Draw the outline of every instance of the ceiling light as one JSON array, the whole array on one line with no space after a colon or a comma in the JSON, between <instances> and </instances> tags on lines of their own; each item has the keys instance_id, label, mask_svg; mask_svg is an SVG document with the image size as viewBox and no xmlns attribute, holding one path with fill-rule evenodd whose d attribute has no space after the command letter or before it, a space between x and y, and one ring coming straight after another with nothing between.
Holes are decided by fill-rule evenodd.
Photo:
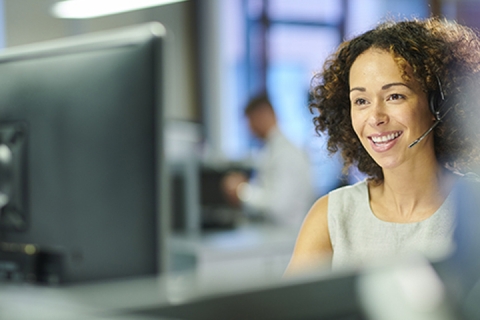
<instances>
[{"instance_id":1,"label":"ceiling light","mask_svg":"<svg viewBox=\"0 0 480 320\"><path fill-rule=\"evenodd\" d=\"M97 17L142 9L180 2L187 0L66 0L54 4L51 10L52 13L55 17L67 19L84 19Z\"/></svg>"}]
</instances>

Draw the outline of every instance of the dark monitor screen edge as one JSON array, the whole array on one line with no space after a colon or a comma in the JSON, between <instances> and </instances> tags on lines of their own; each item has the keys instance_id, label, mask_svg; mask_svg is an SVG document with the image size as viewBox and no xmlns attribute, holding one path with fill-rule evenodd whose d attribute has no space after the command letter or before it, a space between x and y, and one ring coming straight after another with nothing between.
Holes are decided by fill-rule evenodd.
<instances>
[{"instance_id":1,"label":"dark monitor screen edge","mask_svg":"<svg viewBox=\"0 0 480 320\"><path fill-rule=\"evenodd\" d=\"M1 192L8 194L10 202L1 209L1 241L11 243L29 243L61 252L63 258L64 282L91 281L160 273L164 267L165 225L163 212L166 205L164 174L162 133L164 105L163 97L165 29L158 22L91 35L86 35L8 50L0 55L0 144L10 150L11 161L2 163L1 174L5 177ZM23 138L12 139L12 132Z\"/></svg>"}]
</instances>

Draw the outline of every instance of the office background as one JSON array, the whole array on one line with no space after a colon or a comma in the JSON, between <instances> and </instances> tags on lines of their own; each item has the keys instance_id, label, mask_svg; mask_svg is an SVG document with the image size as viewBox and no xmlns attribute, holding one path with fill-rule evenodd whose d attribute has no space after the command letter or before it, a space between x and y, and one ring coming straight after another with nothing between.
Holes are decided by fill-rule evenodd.
<instances>
[{"instance_id":1,"label":"office background","mask_svg":"<svg viewBox=\"0 0 480 320\"><path fill-rule=\"evenodd\" d=\"M349 177L342 176L340 159L326 155L323 137L316 136L307 106L309 82L314 72L320 70L324 60L342 40L366 30L384 19L400 19L412 17L427 17L433 14L442 15L473 27L480 27L477 17L480 12L480 1L472 0L253 0L192 0L93 19L60 19L51 15L50 10L56 0L0 0L0 47L7 48L95 32L126 27L151 21L158 21L166 26L171 42L167 49L166 116L172 130L165 136L175 142L167 146L167 154L175 159L193 159L211 166L227 166L233 162L247 162L257 154L259 143L250 135L242 110L248 99L261 90L268 90L278 114L280 127L292 141L309 152L314 170L317 195L322 195L343 183L349 183L362 177L353 172ZM185 210L190 216L190 230L198 226L200 209L191 203L189 196L198 196L198 190L190 190L183 199L187 202ZM255 243L251 234L247 237L237 234L224 243L235 246L239 243ZM282 259L277 272L281 271L292 246L281 249ZM188 162L180 171L188 172ZM187 173L187 186L193 177Z\"/></svg>"},{"instance_id":2,"label":"office background","mask_svg":"<svg viewBox=\"0 0 480 320\"><path fill-rule=\"evenodd\" d=\"M307 106L309 82L314 71L319 71L324 60L342 40L366 30L385 18L425 17L434 12L477 28L480 2L476 0L307 0L296 1L282 0L193 0L92 19L60 19L52 16L50 9L57 0L0 0L0 46L5 48L99 31L124 27L150 21L159 21L165 25L175 40L169 50L167 94L167 118L188 123L194 140L199 142L199 157L215 162L248 159L255 155L259 143L249 133L242 110L250 96L264 89L268 90L279 115L280 125L288 137L310 153L315 174L316 190L320 196L336 186L341 178L339 159L328 157L324 151L324 140L315 134Z\"/></svg>"}]
</instances>

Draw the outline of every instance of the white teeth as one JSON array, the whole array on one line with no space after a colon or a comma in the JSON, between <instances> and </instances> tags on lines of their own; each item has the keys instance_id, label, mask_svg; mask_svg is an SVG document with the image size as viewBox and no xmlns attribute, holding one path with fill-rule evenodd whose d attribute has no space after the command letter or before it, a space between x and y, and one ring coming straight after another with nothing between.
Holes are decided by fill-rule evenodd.
<instances>
[{"instance_id":1,"label":"white teeth","mask_svg":"<svg viewBox=\"0 0 480 320\"><path fill-rule=\"evenodd\" d=\"M392 140L396 138L400 135L400 132L396 132L386 135L382 136L378 136L372 137L372 141L375 143L384 143Z\"/></svg>"}]
</instances>

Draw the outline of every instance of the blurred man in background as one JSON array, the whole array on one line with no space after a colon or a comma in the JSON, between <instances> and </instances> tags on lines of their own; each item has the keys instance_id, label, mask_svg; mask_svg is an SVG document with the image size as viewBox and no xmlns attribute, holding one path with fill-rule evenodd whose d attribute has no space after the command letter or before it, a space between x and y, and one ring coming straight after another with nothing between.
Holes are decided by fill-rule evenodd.
<instances>
[{"instance_id":1,"label":"blurred man in background","mask_svg":"<svg viewBox=\"0 0 480 320\"><path fill-rule=\"evenodd\" d=\"M246 211L260 216L277 225L286 227L299 228L306 214L313 202L314 196L310 162L306 153L289 141L279 129L277 123L277 119L272 105L265 94L251 99L245 110L251 132L265 143L259 157L257 165L251 178L240 172L233 172L227 175L222 182L223 189L227 197L232 204L242 206Z\"/></svg>"}]
</instances>

